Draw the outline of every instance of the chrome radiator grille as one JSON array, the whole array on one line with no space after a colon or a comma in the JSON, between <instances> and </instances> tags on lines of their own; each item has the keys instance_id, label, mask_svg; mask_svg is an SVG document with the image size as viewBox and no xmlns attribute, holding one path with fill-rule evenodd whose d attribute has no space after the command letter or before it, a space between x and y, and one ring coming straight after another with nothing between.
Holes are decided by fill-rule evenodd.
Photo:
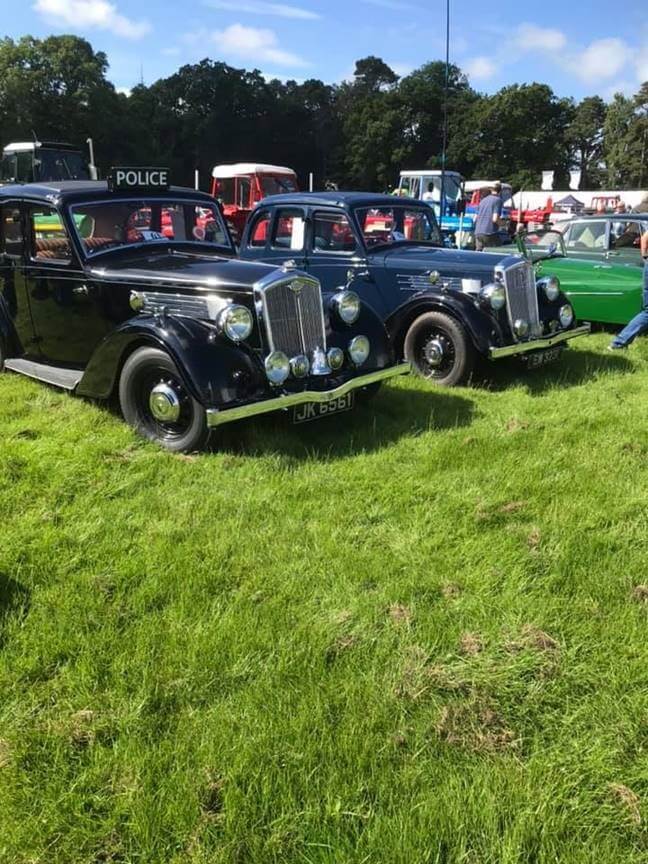
<instances>
[{"instance_id":1,"label":"chrome radiator grille","mask_svg":"<svg viewBox=\"0 0 648 864\"><path fill-rule=\"evenodd\" d=\"M521 262L502 270L506 294L509 323L513 332L514 338L518 339L513 328L514 322L518 319L525 319L529 324L529 332L526 338L534 338L543 332L539 320L538 299L534 273L532 265L527 262Z\"/></svg>"},{"instance_id":2,"label":"chrome radiator grille","mask_svg":"<svg viewBox=\"0 0 648 864\"><path fill-rule=\"evenodd\" d=\"M326 339L321 292L319 282L315 280L298 276L271 283L264 287L261 294L264 320L270 349L284 352L289 358L302 353L309 355L316 348L326 349Z\"/></svg>"}]
</instances>

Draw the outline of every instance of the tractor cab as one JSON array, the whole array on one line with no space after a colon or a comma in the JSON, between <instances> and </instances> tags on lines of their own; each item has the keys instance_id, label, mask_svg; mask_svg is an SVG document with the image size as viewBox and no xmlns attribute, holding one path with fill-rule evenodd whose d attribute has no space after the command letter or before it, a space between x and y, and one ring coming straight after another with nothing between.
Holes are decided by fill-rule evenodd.
<instances>
[{"instance_id":1,"label":"tractor cab","mask_svg":"<svg viewBox=\"0 0 648 864\"><path fill-rule=\"evenodd\" d=\"M241 236L249 215L256 203L271 195L298 192L297 176L293 170L286 167L255 163L235 163L215 166L212 172L211 194L221 202L226 220L235 240Z\"/></svg>"},{"instance_id":2,"label":"tractor cab","mask_svg":"<svg viewBox=\"0 0 648 864\"><path fill-rule=\"evenodd\" d=\"M0 184L14 183L53 182L72 180L85 180L96 179L96 173L81 151L72 145L64 143L32 141L11 143L3 148L0 166Z\"/></svg>"}]
</instances>

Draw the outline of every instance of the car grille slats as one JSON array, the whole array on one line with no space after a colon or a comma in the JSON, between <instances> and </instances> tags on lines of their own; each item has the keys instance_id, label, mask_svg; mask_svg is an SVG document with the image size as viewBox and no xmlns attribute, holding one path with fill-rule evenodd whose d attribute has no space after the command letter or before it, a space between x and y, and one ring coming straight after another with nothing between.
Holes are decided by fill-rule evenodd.
<instances>
[{"instance_id":1,"label":"car grille slats","mask_svg":"<svg viewBox=\"0 0 648 864\"><path fill-rule=\"evenodd\" d=\"M527 339L536 337L542 333L539 317L538 299L534 273L532 265L527 262L522 262L511 267L503 269L504 283L506 294L508 317L514 337L519 341L513 327L515 320L522 319L529 323L529 333L523 338Z\"/></svg>"},{"instance_id":2,"label":"car grille slats","mask_svg":"<svg viewBox=\"0 0 648 864\"><path fill-rule=\"evenodd\" d=\"M281 351L290 357L300 354L310 355L315 348L326 349L326 341L323 316L320 284L314 280L299 278L295 278L268 285L262 292L265 326L271 351Z\"/></svg>"}]
</instances>

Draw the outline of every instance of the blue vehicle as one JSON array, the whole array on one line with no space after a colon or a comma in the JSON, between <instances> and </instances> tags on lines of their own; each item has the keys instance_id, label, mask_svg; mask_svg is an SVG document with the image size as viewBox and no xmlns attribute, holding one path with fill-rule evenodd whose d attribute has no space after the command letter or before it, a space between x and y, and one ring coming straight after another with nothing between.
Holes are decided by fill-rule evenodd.
<instances>
[{"instance_id":1,"label":"blue vehicle","mask_svg":"<svg viewBox=\"0 0 648 864\"><path fill-rule=\"evenodd\" d=\"M575 328L573 311L554 277L536 280L532 263L515 254L488 254L445 248L433 208L418 200L370 193L325 192L276 195L259 202L249 218L239 250L241 259L299 268L319 279L325 292L335 292L332 302L341 309L359 297L383 319L398 359L406 358L418 374L449 387L467 381L479 359L494 360L510 356L522 357L531 368L557 358L567 341L590 331L588 325Z\"/></svg>"}]
</instances>

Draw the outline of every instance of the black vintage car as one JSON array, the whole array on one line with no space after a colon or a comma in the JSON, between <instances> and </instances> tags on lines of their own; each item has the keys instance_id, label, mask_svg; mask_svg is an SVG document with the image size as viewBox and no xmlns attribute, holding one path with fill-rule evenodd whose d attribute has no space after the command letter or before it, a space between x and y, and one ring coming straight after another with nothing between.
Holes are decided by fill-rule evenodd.
<instances>
[{"instance_id":1,"label":"black vintage car","mask_svg":"<svg viewBox=\"0 0 648 864\"><path fill-rule=\"evenodd\" d=\"M421 201L367 193L326 192L277 195L258 203L247 224L239 252L241 259L278 264L288 261L319 279L325 291L352 289L384 319L398 356L407 358L418 373L448 386L467 381L479 356L491 360L517 355L531 367L556 359L567 341L590 331L587 325L575 327L573 311L555 278L535 279L532 265L517 255L479 253L445 248L432 208Z\"/></svg>"},{"instance_id":2,"label":"black vintage car","mask_svg":"<svg viewBox=\"0 0 648 864\"><path fill-rule=\"evenodd\" d=\"M0 366L89 397L106 400L117 393L124 418L145 436L176 452L202 448L214 426L278 409L292 408L298 421L350 408L355 392L372 393L384 379L409 371L406 364L395 365L386 330L377 315L351 291L321 292L319 281L289 266L281 267L237 261L217 202L205 194L167 186L165 172L122 170L112 185L105 182L68 182L6 186L0 189Z\"/></svg>"}]
</instances>

